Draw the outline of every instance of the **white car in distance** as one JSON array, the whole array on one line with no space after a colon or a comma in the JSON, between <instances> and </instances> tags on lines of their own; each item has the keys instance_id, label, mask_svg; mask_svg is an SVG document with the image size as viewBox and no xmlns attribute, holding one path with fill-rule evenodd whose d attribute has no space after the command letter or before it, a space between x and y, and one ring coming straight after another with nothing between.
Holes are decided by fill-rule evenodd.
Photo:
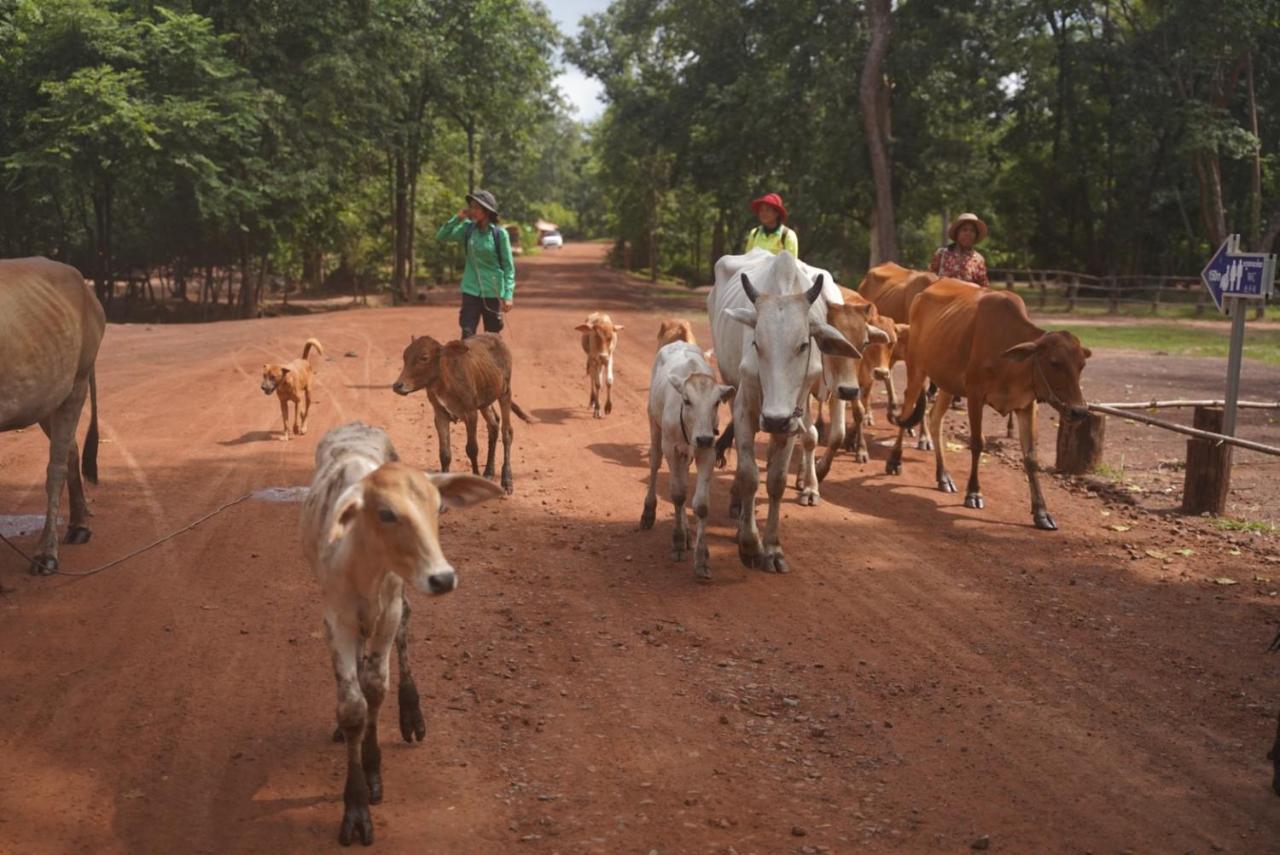
<instances>
[{"instance_id":1,"label":"white car in distance","mask_svg":"<svg viewBox=\"0 0 1280 855\"><path fill-rule=\"evenodd\" d=\"M541 237L541 246L544 248L562 248L563 244L563 239L561 235L557 230L544 233Z\"/></svg>"}]
</instances>

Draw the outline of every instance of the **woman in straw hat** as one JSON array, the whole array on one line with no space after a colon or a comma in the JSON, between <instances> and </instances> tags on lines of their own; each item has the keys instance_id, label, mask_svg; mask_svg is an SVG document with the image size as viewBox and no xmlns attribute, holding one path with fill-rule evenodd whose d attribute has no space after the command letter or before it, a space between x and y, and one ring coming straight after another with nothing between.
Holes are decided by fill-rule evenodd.
<instances>
[{"instance_id":1,"label":"woman in straw hat","mask_svg":"<svg viewBox=\"0 0 1280 855\"><path fill-rule=\"evenodd\" d=\"M795 232L784 225L788 213L780 196L775 193L768 193L752 201L750 206L759 220L759 225L748 233L744 248L744 254L758 247L777 255L783 248L798 258L798 239Z\"/></svg>"},{"instance_id":2,"label":"woman in straw hat","mask_svg":"<svg viewBox=\"0 0 1280 855\"><path fill-rule=\"evenodd\" d=\"M482 318L485 332L500 333L504 326L503 312L512 310L515 280L509 234L498 224L499 214L495 196L486 190L478 190L466 196L468 205L443 225L437 233L437 240L458 242L464 244L465 268L461 284L462 304L459 319L462 339L474 335Z\"/></svg>"},{"instance_id":3,"label":"woman in straw hat","mask_svg":"<svg viewBox=\"0 0 1280 855\"><path fill-rule=\"evenodd\" d=\"M988 232L986 224L974 214L966 212L958 216L950 225L948 232L951 243L937 250L930 261L929 269L937 275L962 280L984 287L989 287L985 258L973 247L986 238Z\"/></svg>"}]
</instances>

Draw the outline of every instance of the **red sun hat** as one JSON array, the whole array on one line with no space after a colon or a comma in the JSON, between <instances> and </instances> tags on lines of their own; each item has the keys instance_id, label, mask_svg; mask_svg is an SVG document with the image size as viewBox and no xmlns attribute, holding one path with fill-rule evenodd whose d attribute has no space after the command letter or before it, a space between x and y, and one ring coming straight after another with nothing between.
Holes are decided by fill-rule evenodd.
<instances>
[{"instance_id":1,"label":"red sun hat","mask_svg":"<svg viewBox=\"0 0 1280 855\"><path fill-rule=\"evenodd\" d=\"M750 204L752 211L758 215L760 205L769 205L775 208L779 211L781 222L787 219L788 213L779 195L775 193L769 193L753 200Z\"/></svg>"}]
</instances>

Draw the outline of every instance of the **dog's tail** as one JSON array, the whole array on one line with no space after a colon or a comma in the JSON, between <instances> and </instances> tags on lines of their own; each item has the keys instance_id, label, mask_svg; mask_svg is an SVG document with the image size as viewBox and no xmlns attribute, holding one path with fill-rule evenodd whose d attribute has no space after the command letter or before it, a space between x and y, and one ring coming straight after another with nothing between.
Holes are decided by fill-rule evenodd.
<instances>
[{"instance_id":1,"label":"dog's tail","mask_svg":"<svg viewBox=\"0 0 1280 855\"><path fill-rule=\"evenodd\" d=\"M532 423L532 419L513 401L511 403L511 409L513 413L526 423Z\"/></svg>"},{"instance_id":2,"label":"dog's tail","mask_svg":"<svg viewBox=\"0 0 1280 855\"><path fill-rule=\"evenodd\" d=\"M89 374L89 386L91 406L91 414L89 426L85 440L81 462L83 475L93 484L98 484L98 465L97 461L99 444L98 409L96 382L96 368Z\"/></svg>"},{"instance_id":3,"label":"dog's tail","mask_svg":"<svg viewBox=\"0 0 1280 855\"><path fill-rule=\"evenodd\" d=\"M306 340L302 354L302 359L308 359L309 353L313 349L323 357L324 352L320 342L315 338L313 337Z\"/></svg>"}]
</instances>

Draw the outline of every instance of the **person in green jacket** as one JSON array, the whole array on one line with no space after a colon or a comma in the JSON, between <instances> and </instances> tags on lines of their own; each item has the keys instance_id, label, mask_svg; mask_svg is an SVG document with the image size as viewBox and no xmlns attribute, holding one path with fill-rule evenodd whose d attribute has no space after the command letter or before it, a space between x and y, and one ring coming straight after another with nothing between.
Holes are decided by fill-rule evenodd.
<instances>
[{"instance_id":1,"label":"person in green jacket","mask_svg":"<svg viewBox=\"0 0 1280 855\"><path fill-rule=\"evenodd\" d=\"M795 232L783 224L787 217L787 212L780 196L775 193L769 193L751 201L751 207L758 219L760 224L748 233L743 252L748 253L756 248L761 248L775 254L785 249L798 258L798 240Z\"/></svg>"},{"instance_id":2,"label":"person in green jacket","mask_svg":"<svg viewBox=\"0 0 1280 855\"><path fill-rule=\"evenodd\" d=\"M461 284L462 302L459 318L462 339L475 335L482 317L485 332L499 333L504 327L503 314L513 307L515 274L509 234L499 224L499 213L495 197L488 191L479 190L465 196L469 205L445 223L437 232L437 240L464 243L465 266Z\"/></svg>"}]
</instances>

